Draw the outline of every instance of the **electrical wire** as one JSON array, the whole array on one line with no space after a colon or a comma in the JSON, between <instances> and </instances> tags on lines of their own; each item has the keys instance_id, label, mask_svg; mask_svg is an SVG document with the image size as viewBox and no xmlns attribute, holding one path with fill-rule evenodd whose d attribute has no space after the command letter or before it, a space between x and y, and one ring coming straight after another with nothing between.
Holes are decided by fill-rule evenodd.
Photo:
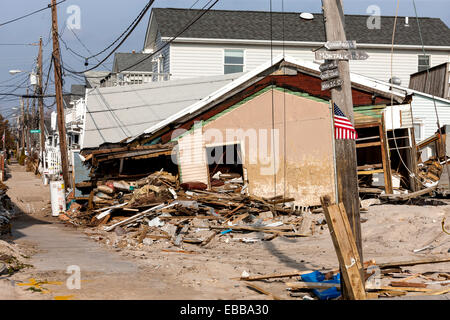
<instances>
[{"instance_id":1,"label":"electrical wire","mask_svg":"<svg viewBox=\"0 0 450 320\"><path fill-rule=\"evenodd\" d=\"M123 68L116 73L119 73L123 71L128 70L134 67L151 58L160 52L179 37L183 33L187 30L194 24L210 10L219 2L219 0L215 0L213 4L206 9L202 10L200 14L184 27L173 37L158 49L152 53L140 60L133 64ZM83 71L75 71L66 69L66 71L73 73L82 74L88 71L94 70L98 65L94 67ZM209 5L213 0L210 0L203 8Z\"/></svg>"},{"instance_id":2,"label":"electrical wire","mask_svg":"<svg viewBox=\"0 0 450 320\"><path fill-rule=\"evenodd\" d=\"M276 167L275 140L275 117L274 98L274 94L275 86L272 82L271 95L271 99L272 133L272 146L273 162L273 171L274 197L278 196L277 195L277 184ZM272 0L269 0L270 13L269 17L270 31L270 49L271 65L273 65L273 29L272 4ZM273 210L275 213L275 203L273 206Z\"/></svg>"},{"instance_id":3,"label":"electrical wire","mask_svg":"<svg viewBox=\"0 0 450 320\"><path fill-rule=\"evenodd\" d=\"M21 20L30 16L46 10L49 9L51 9L53 5L51 4L48 5L48 6L37 10L25 15L19 17L2 23L0 23L0 27L1 27L8 24ZM58 2L57 1L56 6L66 1L67 0L62 0Z\"/></svg>"},{"instance_id":4,"label":"electrical wire","mask_svg":"<svg viewBox=\"0 0 450 320\"><path fill-rule=\"evenodd\" d=\"M403 159L401 154L397 143L397 139L395 134L394 121L393 105L394 95L392 91L391 96L391 115L392 127L393 139L397 153L401 162L403 166L408 172L411 178L412 177L423 186L427 187L421 180L417 178L415 173L410 170ZM397 21L398 20L399 4L400 0L397 0L397 4L396 13L394 19L394 23L392 35L391 52L390 62L390 66L391 82L393 77L393 63L394 49L396 29ZM412 120L414 123L413 119Z\"/></svg>"},{"instance_id":5,"label":"electrical wire","mask_svg":"<svg viewBox=\"0 0 450 320\"><path fill-rule=\"evenodd\" d=\"M123 38L117 46L104 58L98 64L93 67L90 68L83 71L76 71L65 69L68 71L72 73L82 74L88 71L91 71L95 69L111 57L114 52L118 50L121 46L128 38L136 28L142 20L145 15L148 11L155 0L150 0L138 16L133 22L127 30L126 29L127 32ZM97 56L102 53L106 51L111 47L119 40L122 38L118 38L116 41L101 52L96 55L90 57L87 59Z\"/></svg>"}]
</instances>

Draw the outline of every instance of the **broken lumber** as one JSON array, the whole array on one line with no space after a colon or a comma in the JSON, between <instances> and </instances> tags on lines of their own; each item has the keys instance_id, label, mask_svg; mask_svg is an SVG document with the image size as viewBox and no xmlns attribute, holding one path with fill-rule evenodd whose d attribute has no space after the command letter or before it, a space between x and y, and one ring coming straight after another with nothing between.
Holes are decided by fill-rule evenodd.
<instances>
[{"instance_id":1,"label":"broken lumber","mask_svg":"<svg viewBox=\"0 0 450 320\"><path fill-rule=\"evenodd\" d=\"M378 264L378 267L381 269L396 267L406 266L410 266L424 264L432 264L437 263L450 262L450 257L448 258L439 259L433 258L420 260L404 261L397 262L385 263Z\"/></svg>"},{"instance_id":2,"label":"broken lumber","mask_svg":"<svg viewBox=\"0 0 450 320\"><path fill-rule=\"evenodd\" d=\"M335 287L339 290L340 290L340 284L334 283L313 282L287 282L286 285L290 288L294 290L305 289L327 289Z\"/></svg>"},{"instance_id":3,"label":"broken lumber","mask_svg":"<svg viewBox=\"0 0 450 320\"><path fill-rule=\"evenodd\" d=\"M321 202L335 249L342 272L341 276L345 284L345 288L348 292L348 295L351 300L366 300L366 293L364 287L364 281L361 271L363 268L352 231L348 219L345 209L342 203L338 205L331 205L331 201L329 196L321 197Z\"/></svg>"},{"instance_id":4,"label":"broken lumber","mask_svg":"<svg viewBox=\"0 0 450 320\"><path fill-rule=\"evenodd\" d=\"M422 190L407 194L383 194L379 195L380 200L381 199L399 201L403 201L419 197L420 196L433 192L437 187L437 185Z\"/></svg>"},{"instance_id":5,"label":"broken lumber","mask_svg":"<svg viewBox=\"0 0 450 320\"><path fill-rule=\"evenodd\" d=\"M300 276L304 274L311 273L312 271L308 270L310 271L298 271L286 273L278 273L265 275L249 277L241 277L240 280L251 281L255 281L262 280L279 278L290 277Z\"/></svg>"},{"instance_id":6,"label":"broken lumber","mask_svg":"<svg viewBox=\"0 0 450 320\"><path fill-rule=\"evenodd\" d=\"M121 221L111 226L105 228L104 230L106 231L110 231L119 226L120 226L131 223L135 221L149 213L156 210L166 208L170 206L172 206L171 205L164 207L164 204L159 204L161 205L156 206L137 214L131 217Z\"/></svg>"},{"instance_id":7,"label":"broken lumber","mask_svg":"<svg viewBox=\"0 0 450 320\"><path fill-rule=\"evenodd\" d=\"M403 281L394 281L390 282L390 285L394 287L402 287L419 288L426 288L427 286L426 284L422 283L415 283Z\"/></svg>"},{"instance_id":8,"label":"broken lumber","mask_svg":"<svg viewBox=\"0 0 450 320\"><path fill-rule=\"evenodd\" d=\"M246 281L246 286L255 290L260 293L264 294L274 299L275 300L281 300L280 298L267 291L262 288L251 283L247 283Z\"/></svg>"}]
</instances>

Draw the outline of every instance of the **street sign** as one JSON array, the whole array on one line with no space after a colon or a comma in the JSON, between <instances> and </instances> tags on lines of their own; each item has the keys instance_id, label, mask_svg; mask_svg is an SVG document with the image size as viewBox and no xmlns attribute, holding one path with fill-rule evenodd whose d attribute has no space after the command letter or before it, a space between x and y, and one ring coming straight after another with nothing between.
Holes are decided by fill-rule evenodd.
<instances>
[{"instance_id":1,"label":"street sign","mask_svg":"<svg viewBox=\"0 0 450 320\"><path fill-rule=\"evenodd\" d=\"M332 70L327 70L321 73L320 76L321 80L328 80L330 79L339 77L339 70L337 69L330 69Z\"/></svg>"},{"instance_id":2,"label":"street sign","mask_svg":"<svg viewBox=\"0 0 450 320\"><path fill-rule=\"evenodd\" d=\"M332 60L332 61L324 63L319 66L320 71L324 71L338 68L338 61L336 60Z\"/></svg>"},{"instance_id":3,"label":"street sign","mask_svg":"<svg viewBox=\"0 0 450 320\"><path fill-rule=\"evenodd\" d=\"M38 129L39 130L30 130L30 133L38 133L42 132Z\"/></svg>"},{"instance_id":4,"label":"street sign","mask_svg":"<svg viewBox=\"0 0 450 320\"><path fill-rule=\"evenodd\" d=\"M322 87L322 91L328 90L342 85L343 84L343 80L339 79L331 79L333 80L323 81L321 87Z\"/></svg>"},{"instance_id":5,"label":"street sign","mask_svg":"<svg viewBox=\"0 0 450 320\"><path fill-rule=\"evenodd\" d=\"M318 60L365 60L369 57L367 53L363 51L357 50L355 51L316 51L315 54L315 59Z\"/></svg>"},{"instance_id":6,"label":"street sign","mask_svg":"<svg viewBox=\"0 0 450 320\"><path fill-rule=\"evenodd\" d=\"M355 49L357 48L356 41L329 41L324 44L325 48L329 50L344 50Z\"/></svg>"}]
</instances>

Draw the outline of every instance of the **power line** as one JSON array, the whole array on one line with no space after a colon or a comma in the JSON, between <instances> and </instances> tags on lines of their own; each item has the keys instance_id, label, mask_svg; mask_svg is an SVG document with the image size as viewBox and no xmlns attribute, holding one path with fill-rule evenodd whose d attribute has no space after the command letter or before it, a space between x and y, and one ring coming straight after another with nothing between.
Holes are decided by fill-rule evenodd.
<instances>
[{"instance_id":1,"label":"power line","mask_svg":"<svg viewBox=\"0 0 450 320\"><path fill-rule=\"evenodd\" d=\"M207 4L203 7L200 14L184 27L173 37L165 43L165 44L155 51L142 59L133 64L123 68L116 73L118 73L132 68L151 58L161 51L174 41L182 34L187 30L201 18L219 2L219 0L215 0L213 4L211 5L206 9L203 8L207 7L213 0L209 0ZM69 72L81 74L85 72L90 71L98 67L98 64L97 66L81 72L78 72L71 70L64 69Z\"/></svg>"},{"instance_id":2,"label":"power line","mask_svg":"<svg viewBox=\"0 0 450 320\"><path fill-rule=\"evenodd\" d=\"M28 14L22 16L5 22L4 23L0 23L0 27L20 20L30 16L48 9L52 8L52 6L50 3L48 6L32 12ZM58 2L55 4L58 5L66 1L67 0L62 0Z\"/></svg>"},{"instance_id":3,"label":"power line","mask_svg":"<svg viewBox=\"0 0 450 320\"><path fill-rule=\"evenodd\" d=\"M80 71L66 70L73 73L82 74L88 71L94 70L98 67L104 62L122 45L128 38L138 25L143 18L154 2L156 0L150 0L149 2L144 8L139 15L133 22L131 26L131 30L130 28L126 29L129 30L128 32L123 38L120 42L104 59L95 66L86 70L82 71ZM119 40L121 38L119 38L111 45L106 49L103 52L110 48L113 44Z\"/></svg>"}]
</instances>

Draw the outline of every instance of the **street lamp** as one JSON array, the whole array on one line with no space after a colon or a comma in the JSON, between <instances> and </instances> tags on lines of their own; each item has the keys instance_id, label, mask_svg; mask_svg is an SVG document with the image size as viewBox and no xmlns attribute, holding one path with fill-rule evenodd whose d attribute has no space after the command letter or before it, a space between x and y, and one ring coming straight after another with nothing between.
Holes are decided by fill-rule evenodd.
<instances>
[{"instance_id":1,"label":"street lamp","mask_svg":"<svg viewBox=\"0 0 450 320\"><path fill-rule=\"evenodd\" d=\"M11 70L8 72L12 75L13 75L24 72L25 71L19 70Z\"/></svg>"}]
</instances>

